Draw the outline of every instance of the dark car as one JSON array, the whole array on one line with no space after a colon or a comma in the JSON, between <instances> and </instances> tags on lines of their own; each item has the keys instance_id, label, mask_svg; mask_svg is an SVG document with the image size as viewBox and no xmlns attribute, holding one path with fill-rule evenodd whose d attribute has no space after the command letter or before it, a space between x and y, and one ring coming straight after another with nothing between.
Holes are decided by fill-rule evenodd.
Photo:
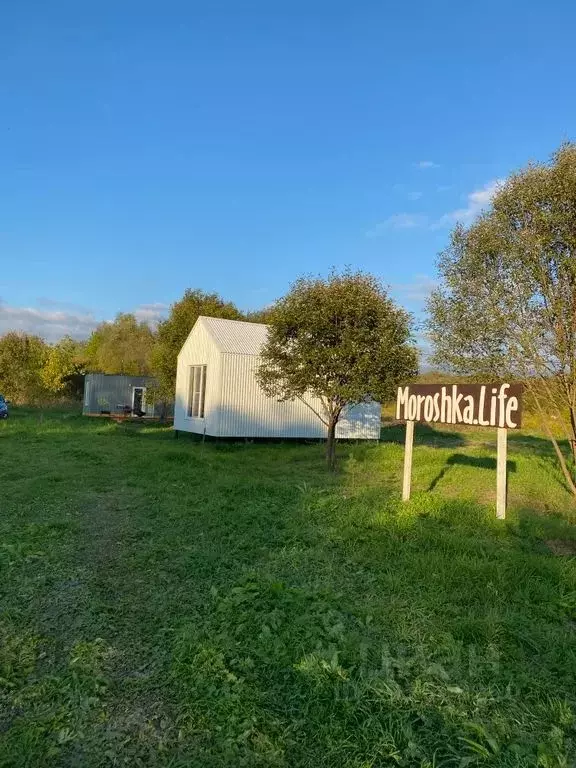
<instances>
[{"instance_id":1,"label":"dark car","mask_svg":"<svg viewBox=\"0 0 576 768\"><path fill-rule=\"evenodd\" d=\"M0 419L7 419L9 414L8 413L8 405L5 399L1 394L0 396Z\"/></svg>"}]
</instances>

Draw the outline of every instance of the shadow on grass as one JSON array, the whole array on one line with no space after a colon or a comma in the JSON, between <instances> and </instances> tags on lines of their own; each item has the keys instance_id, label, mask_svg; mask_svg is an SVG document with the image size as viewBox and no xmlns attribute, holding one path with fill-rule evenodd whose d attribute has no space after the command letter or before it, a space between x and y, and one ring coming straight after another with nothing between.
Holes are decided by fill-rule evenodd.
<instances>
[{"instance_id":1,"label":"shadow on grass","mask_svg":"<svg viewBox=\"0 0 576 768\"><path fill-rule=\"evenodd\" d=\"M484 429L473 428L469 431L459 432L448 430L441 430L425 423L416 423L414 437L415 444L428 445L432 447L460 447L472 442L479 444L478 436L483 435L482 444L487 447L496 446L496 428ZM510 449L520 453L527 453L533 455L555 457L554 449L551 442L548 438L526 433L519 430L508 430L508 441ZM384 422L380 436L380 442L392 442L405 443L405 424L397 422ZM557 441L567 458L571 457L568 439L562 439Z\"/></svg>"},{"instance_id":2,"label":"shadow on grass","mask_svg":"<svg viewBox=\"0 0 576 768\"><path fill-rule=\"evenodd\" d=\"M203 435L199 433L188 432L180 430L171 435L176 439L186 441L205 443L217 448L238 447L246 447L252 445L316 445L326 443L323 437L316 438L304 437L251 437ZM353 442L355 441L338 441L341 442Z\"/></svg>"},{"instance_id":3,"label":"shadow on grass","mask_svg":"<svg viewBox=\"0 0 576 768\"><path fill-rule=\"evenodd\" d=\"M497 467L497 463L496 458L486 457L478 457L468 456L461 454L454 454L448 458L446 464L435 478L431 482L427 490L432 491L447 473L451 467L458 465L481 469L487 469L495 471ZM515 473L517 469L516 461L507 461L507 471Z\"/></svg>"},{"instance_id":4,"label":"shadow on grass","mask_svg":"<svg viewBox=\"0 0 576 768\"><path fill-rule=\"evenodd\" d=\"M468 761L470 697L475 696L486 732L505 733L511 743L526 745L526 764L536 765L540 745L560 719L556 704L544 715L540 700L564 701L566 681L576 674L570 620L574 608L572 571L548 554L544 540L565 541L576 537L568 526L525 514L520 526L496 520L487 506L422 493L403 505L395 492L365 484L366 474L332 475L325 471L320 451L251 450L236 442L237 457L160 442L173 439L172 432L149 425L115 425L78 421L67 440L68 452L53 450L48 441L41 452L19 440L3 455L3 527L3 559L10 557L3 588L14 629L8 639L25 661L8 659L7 711L16 715L3 736L2 765L44 765L99 764L102 753L115 763L145 764L158 753L167 765L281 765L333 768L373 763L384 741L424 766L426 757L447 748L464 764ZM447 448L453 463L492 469L494 460L450 455L462 436L418 427L417 441ZM358 453L374 457L374 471L396 473L399 451L368 450ZM39 453L46 465L25 493L26 517L23 522L22 467L35 466ZM64 719L77 727L72 740L49 740L45 733L59 733ZM25 642L27 637L46 637L38 664ZM92 697L90 706L78 707L78 696ZM132 451L126 435L142 435ZM102 428L112 440L91 439ZM305 456L295 472L292 455ZM535 683L541 696L530 697Z\"/></svg>"},{"instance_id":5,"label":"shadow on grass","mask_svg":"<svg viewBox=\"0 0 576 768\"><path fill-rule=\"evenodd\" d=\"M546 438L514 431L508 431L508 441L510 448L519 453L528 453L535 455L555 457L554 449L550 440ZM568 440L558 440L558 443L565 456L569 456L569 444Z\"/></svg>"},{"instance_id":6,"label":"shadow on grass","mask_svg":"<svg viewBox=\"0 0 576 768\"><path fill-rule=\"evenodd\" d=\"M432 427L427 424L416 423L414 437L415 444L420 444L429 445L433 447L457 447L464 446L467 442L465 436L459 432L443 431ZM405 443L405 424L401 423L394 423L389 425L382 427L380 435L380 442L390 442Z\"/></svg>"}]
</instances>

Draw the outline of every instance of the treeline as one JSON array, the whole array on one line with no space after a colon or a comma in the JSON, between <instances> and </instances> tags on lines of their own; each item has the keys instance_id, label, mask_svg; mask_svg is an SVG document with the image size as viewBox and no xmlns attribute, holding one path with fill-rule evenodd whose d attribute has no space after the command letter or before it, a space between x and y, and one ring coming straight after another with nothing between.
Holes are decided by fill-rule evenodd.
<instances>
[{"instance_id":1,"label":"treeline","mask_svg":"<svg viewBox=\"0 0 576 768\"><path fill-rule=\"evenodd\" d=\"M526 390L525 405L535 411L553 446L567 484L576 498L576 236L576 143L565 143L544 163L532 163L497 186L488 207L466 226L457 224L438 260L438 284L427 301L424 329L433 354L428 362L455 376L491 381L504 379L523 382ZM154 330L131 315L119 315L112 323L102 323L85 344L67 338L50 347L37 337L10 333L0 340L0 391L12 400L33 402L49 395L72 396L78 393L78 380L85 371L156 375L160 400L173 397L178 352L199 315L267 322L267 312L246 315L218 295L190 289L172 307L169 316ZM288 392L288 397L314 390L318 370L306 381L302 376L319 353L328 350L324 371L341 355L347 362L346 372L332 372L330 382L362 381L353 397L378 391L389 398L394 391L366 384L382 382L395 366L392 357L376 377L371 360L389 344L384 333L362 365L354 351L364 347L375 318L388 299L368 274L331 275L326 281L296 281L288 295L275 304L271 317L272 339L284 333L286 345L277 351L277 368L285 378L288 372L301 386ZM565 436L572 449L570 467L556 433L556 425L565 426ZM373 297L377 311L367 314L357 301L359 295ZM300 327L305 355L297 359L294 342L296 325ZM343 335L342 313L349 312L350 338ZM335 410L355 399L349 394L338 396ZM295 300L298 310L287 320L281 316Z\"/></svg>"},{"instance_id":2,"label":"treeline","mask_svg":"<svg viewBox=\"0 0 576 768\"><path fill-rule=\"evenodd\" d=\"M180 300L173 304L167 317L154 329L130 313L119 313L113 321L100 323L86 341L80 341L65 337L52 345L36 335L12 331L0 337L0 393L13 402L23 404L39 404L60 399L81 399L83 390L83 376L90 372L117 374L155 376L158 382L157 398L168 401L174 397L177 356L190 330L200 315L265 323L269 314L266 310L243 313L232 302L227 302L218 295L188 289Z\"/></svg>"}]
</instances>

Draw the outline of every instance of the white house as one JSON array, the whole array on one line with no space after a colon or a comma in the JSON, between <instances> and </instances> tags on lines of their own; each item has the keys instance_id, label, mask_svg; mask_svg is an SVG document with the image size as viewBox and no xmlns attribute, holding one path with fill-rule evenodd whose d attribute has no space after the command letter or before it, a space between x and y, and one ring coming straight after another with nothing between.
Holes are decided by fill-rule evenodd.
<instances>
[{"instance_id":1,"label":"white house","mask_svg":"<svg viewBox=\"0 0 576 768\"><path fill-rule=\"evenodd\" d=\"M267 338L267 325L200 316L192 329L178 356L174 420L175 430L224 437L319 438L326 436L326 427L303 400L280 402L265 395L256 380L255 373L260 361L260 351ZM380 404L373 402L353 407L344 412L337 427L337 439L378 439L380 435ZM308 401L315 410L320 411L320 401L310 397Z\"/></svg>"}]
</instances>

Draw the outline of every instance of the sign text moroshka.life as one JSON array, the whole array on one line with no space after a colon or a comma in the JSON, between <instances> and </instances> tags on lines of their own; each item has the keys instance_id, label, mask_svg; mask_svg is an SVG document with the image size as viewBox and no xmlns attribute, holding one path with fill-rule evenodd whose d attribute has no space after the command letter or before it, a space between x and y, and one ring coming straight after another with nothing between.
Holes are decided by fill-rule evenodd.
<instances>
[{"instance_id":1,"label":"sign text moroshka.life","mask_svg":"<svg viewBox=\"0 0 576 768\"><path fill-rule=\"evenodd\" d=\"M514 429L521 427L522 403L522 384L494 384L410 385L399 388L397 396L396 415L397 420L451 424L465 424L478 426Z\"/></svg>"},{"instance_id":2,"label":"sign text moroshka.life","mask_svg":"<svg viewBox=\"0 0 576 768\"><path fill-rule=\"evenodd\" d=\"M403 500L408 500L410 496L414 422L437 424L466 425L497 428L497 496L496 511L499 518L505 518L507 477L507 430L521 428L523 386L519 384L500 383L496 384L416 384L398 388L396 407L396 419L406 421L406 439L403 488Z\"/></svg>"}]
</instances>

